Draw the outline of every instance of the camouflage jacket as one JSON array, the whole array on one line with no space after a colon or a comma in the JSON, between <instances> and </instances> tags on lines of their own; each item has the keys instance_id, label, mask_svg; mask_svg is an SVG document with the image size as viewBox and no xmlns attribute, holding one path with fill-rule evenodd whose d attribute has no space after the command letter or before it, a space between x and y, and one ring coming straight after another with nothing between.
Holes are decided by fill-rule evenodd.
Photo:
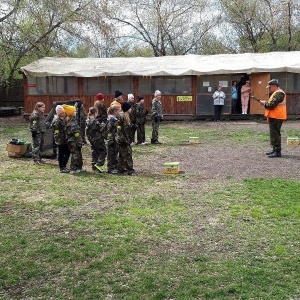
<instances>
[{"instance_id":1,"label":"camouflage jacket","mask_svg":"<svg viewBox=\"0 0 300 300\"><path fill-rule=\"evenodd\" d=\"M105 122L101 122L98 118L91 118L86 120L86 133L87 137L90 142L98 140L103 139L105 134Z\"/></svg>"},{"instance_id":2,"label":"camouflage jacket","mask_svg":"<svg viewBox=\"0 0 300 300\"><path fill-rule=\"evenodd\" d=\"M107 137L107 141L109 142L113 141L114 142L116 138L117 126L118 119L114 116L113 115L109 115L107 121L106 127L107 127L106 135Z\"/></svg>"},{"instance_id":3,"label":"camouflage jacket","mask_svg":"<svg viewBox=\"0 0 300 300\"><path fill-rule=\"evenodd\" d=\"M157 117L161 118L163 117L162 102L156 98L155 97L152 101L151 110L151 118L153 119Z\"/></svg>"},{"instance_id":4,"label":"camouflage jacket","mask_svg":"<svg viewBox=\"0 0 300 300\"><path fill-rule=\"evenodd\" d=\"M37 111L35 109L29 118L30 124L30 129L32 133L44 133L46 130L46 125L44 116L40 116L42 115Z\"/></svg>"},{"instance_id":5,"label":"camouflage jacket","mask_svg":"<svg viewBox=\"0 0 300 300\"><path fill-rule=\"evenodd\" d=\"M101 124L101 122L106 122L107 120L108 115L107 114L107 109L104 103L100 103L98 109L98 114L97 119L99 119Z\"/></svg>"},{"instance_id":6,"label":"camouflage jacket","mask_svg":"<svg viewBox=\"0 0 300 300\"><path fill-rule=\"evenodd\" d=\"M66 129L65 123L65 119L55 115L53 120L51 124L52 129L53 127L54 140L56 145L62 145L67 144Z\"/></svg>"},{"instance_id":7,"label":"camouflage jacket","mask_svg":"<svg viewBox=\"0 0 300 300\"><path fill-rule=\"evenodd\" d=\"M146 122L146 117L148 113L148 111L142 106L144 105L138 104L137 103L135 111L136 115L136 124L145 124Z\"/></svg>"},{"instance_id":8,"label":"camouflage jacket","mask_svg":"<svg viewBox=\"0 0 300 300\"><path fill-rule=\"evenodd\" d=\"M66 131L67 141L70 142L74 142L82 143L82 138L80 125L78 123L76 116L73 116L66 124Z\"/></svg>"},{"instance_id":9,"label":"camouflage jacket","mask_svg":"<svg viewBox=\"0 0 300 300\"><path fill-rule=\"evenodd\" d=\"M136 106L138 105L132 102L127 102L130 103L131 107L130 119L131 123L132 124L136 124Z\"/></svg>"},{"instance_id":10,"label":"camouflage jacket","mask_svg":"<svg viewBox=\"0 0 300 300\"><path fill-rule=\"evenodd\" d=\"M124 116L124 114L120 114L118 119L117 126L116 140L118 144L130 144L131 142L132 131L131 126L126 124Z\"/></svg>"}]
</instances>

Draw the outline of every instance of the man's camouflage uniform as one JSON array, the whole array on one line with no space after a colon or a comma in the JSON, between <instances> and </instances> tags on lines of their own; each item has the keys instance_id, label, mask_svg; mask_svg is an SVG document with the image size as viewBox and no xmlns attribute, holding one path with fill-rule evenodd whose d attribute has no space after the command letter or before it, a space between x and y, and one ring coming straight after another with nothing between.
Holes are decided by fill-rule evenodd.
<instances>
[{"instance_id":1,"label":"man's camouflage uniform","mask_svg":"<svg viewBox=\"0 0 300 300\"><path fill-rule=\"evenodd\" d=\"M137 133L137 144L145 143L145 131L146 117L148 113L148 111L144 108L142 104L136 104L136 108L135 111L136 115Z\"/></svg>"},{"instance_id":2,"label":"man's camouflage uniform","mask_svg":"<svg viewBox=\"0 0 300 300\"><path fill-rule=\"evenodd\" d=\"M34 110L30 117L29 116L31 135L32 133L32 157L34 161L39 162L41 161L41 154L43 150L44 144L44 136L46 129L46 125L44 115L40 114L38 111Z\"/></svg>"},{"instance_id":3,"label":"man's camouflage uniform","mask_svg":"<svg viewBox=\"0 0 300 300\"><path fill-rule=\"evenodd\" d=\"M82 170L83 162L81 150L83 144L81 134L81 129L79 124L78 123L76 116L74 116L67 122L66 127L67 140L71 155L71 160L70 167L71 171Z\"/></svg>"},{"instance_id":4,"label":"man's camouflage uniform","mask_svg":"<svg viewBox=\"0 0 300 300\"><path fill-rule=\"evenodd\" d=\"M132 131L131 125L127 125L124 118L124 114L122 112L119 116L117 126L116 140L118 144L119 152L119 156L118 169L119 173L125 173L131 175L133 172L134 174L132 155L131 141Z\"/></svg>"},{"instance_id":5,"label":"man's camouflage uniform","mask_svg":"<svg viewBox=\"0 0 300 300\"><path fill-rule=\"evenodd\" d=\"M70 152L67 140L66 129L65 119L60 117L57 115L55 115L53 120L51 124L52 127L54 132L54 141L58 148L58 159L60 171L66 168L69 159L70 153Z\"/></svg>"},{"instance_id":6,"label":"man's camouflage uniform","mask_svg":"<svg viewBox=\"0 0 300 300\"><path fill-rule=\"evenodd\" d=\"M275 151L281 152L281 128L284 120L272 118L268 118L270 137L270 142L274 152ZM284 100L284 96L285 96L283 92L277 92L274 96L271 102L266 102L264 106L267 109L273 109L279 105Z\"/></svg>"},{"instance_id":7,"label":"man's camouflage uniform","mask_svg":"<svg viewBox=\"0 0 300 300\"><path fill-rule=\"evenodd\" d=\"M163 114L162 103L159 99L155 98L152 100L151 111L152 129L152 134L151 143L159 143L158 138L159 125L163 118Z\"/></svg>"},{"instance_id":8,"label":"man's camouflage uniform","mask_svg":"<svg viewBox=\"0 0 300 300\"><path fill-rule=\"evenodd\" d=\"M98 112L97 119L98 119L102 122L106 122L107 120L107 109L104 103L100 102L98 106L97 105Z\"/></svg>"},{"instance_id":9,"label":"man's camouflage uniform","mask_svg":"<svg viewBox=\"0 0 300 300\"><path fill-rule=\"evenodd\" d=\"M92 167L95 171L97 169L96 165L100 166L104 166L105 160L107 153L105 141L105 128L106 124L105 122L98 118L89 118L91 119L87 119L86 132L87 137L91 145L92 153Z\"/></svg>"},{"instance_id":10,"label":"man's camouflage uniform","mask_svg":"<svg viewBox=\"0 0 300 300\"><path fill-rule=\"evenodd\" d=\"M117 124L118 120L115 116L111 115L109 115L107 121L107 135L106 133L107 139L107 169L108 173L112 172L113 171L117 171L118 163L118 145L116 141Z\"/></svg>"}]
</instances>

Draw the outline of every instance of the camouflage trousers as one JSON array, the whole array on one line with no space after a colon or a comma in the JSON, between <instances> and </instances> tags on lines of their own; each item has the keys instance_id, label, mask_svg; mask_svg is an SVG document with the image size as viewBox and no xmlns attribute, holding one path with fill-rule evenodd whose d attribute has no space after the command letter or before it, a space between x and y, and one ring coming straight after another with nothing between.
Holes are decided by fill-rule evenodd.
<instances>
[{"instance_id":1,"label":"camouflage trousers","mask_svg":"<svg viewBox=\"0 0 300 300\"><path fill-rule=\"evenodd\" d=\"M276 119L272 118L268 118L269 125L270 139L271 146L273 147L273 150L277 151L281 151L281 129L283 121L283 120Z\"/></svg>"},{"instance_id":2,"label":"camouflage trousers","mask_svg":"<svg viewBox=\"0 0 300 300\"><path fill-rule=\"evenodd\" d=\"M81 145L80 147L76 142L77 141L70 141L72 142L68 142L68 144L71 156L70 169L74 171L77 170L81 170L83 166L83 161L81 149Z\"/></svg>"},{"instance_id":3,"label":"camouflage trousers","mask_svg":"<svg viewBox=\"0 0 300 300\"><path fill-rule=\"evenodd\" d=\"M98 164L102 166L104 165L107 154L107 151L105 142L104 138L95 141L91 141L92 159L92 165Z\"/></svg>"},{"instance_id":4,"label":"camouflage trousers","mask_svg":"<svg viewBox=\"0 0 300 300\"><path fill-rule=\"evenodd\" d=\"M32 137L32 157L34 161L40 161L41 159L41 153L43 152L44 142L44 133L39 133L35 135L37 136Z\"/></svg>"},{"instance_id":5,"label":"camouflage trousers","mask_svg":"<svg viewBox=\"0 0 300 300\"><path fill-rule=\"evenodd\" d=\"M131 143L134 143L135 141L135 134L137 130L136 128L132 128L131 131Z\"/></svg>"},{"instance_id":6,"label":"camouflage trousers","mask_svg":"<svg viewBox=\"0 0 300 300\"><path fill-rule=\"evenodd\" d=\"M121 143L123 144L119 144L119 156L118 171L122 173L123 172L130 171L134 170L133 169L132 150L131 145L126 143Z\"/></svg>"},{"instance_id":7,"label":"camouflage trousers","mask_svg":"<svg viewBox=\"0 0 300 300\"><path fill-rule=\"evenodd\" d=\"M118 144L114 141L107 141L107 168L108 172L113 170L117 169L118 165Z\"/></svg>"},{"instance_id":8,"label":"camouflage trousers","mask_svg":"<svg viewBox=\"0 0 300 300\"><path fill-rule=\"evenodd\" d=\"M155 121L153 118L152 123L152 135L151 142L157 142L158 140L158 136L160 121Z\"/></svg>"},{"instance_id":9,"label":"camouflage trousers","mask_svg":"<svg viewBox=\"0 0 300 300\"><path fill-rule=\"evenodd\" d=\"M140 144L144 142L145 142L145 124L138 124L137 133L137 143Z\"/></svg>"}]
</instances>

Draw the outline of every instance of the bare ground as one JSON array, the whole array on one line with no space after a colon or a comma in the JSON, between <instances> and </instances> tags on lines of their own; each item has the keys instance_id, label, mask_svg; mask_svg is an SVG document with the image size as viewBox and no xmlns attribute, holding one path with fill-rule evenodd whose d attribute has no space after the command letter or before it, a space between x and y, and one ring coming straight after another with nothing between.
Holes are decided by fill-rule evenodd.
<instances>
[{"instance_id":1,"label":"bare ground","mask_svg":"<svg viewBox=\"0 0 300 300\"><path fill-rule=\"evenodd\" d=\"M288 130L300 130L299 122L292 121L288 121L283 123L282 132L282 158L269 158L264 154L271 149L269 142L260 142L256 140L252 140L240 142L223 139L217 140L208 143L201 141L200 135L200 144L196 145L186 145L171 147L167 150L167 156L163 155L154 159L149 151L149 158L145 161L139 162L138 160L134 161L135 168L141 175L162 174L162 164L167 161L179 161L181 170L188 175L192 175L189 184L193 183L197 184L201 181L206 181L216 180L220 181L229 179L238 180L246 178L274 178L278 177L292 179L300 179L300 146L287 146L286 141L287 135L284 133ZM184 125L194 128L219 130L222 133L234 132L240 130L250 130L259 133L268 133L268 124L265 122L254 122L245 121L229 122L231 121L217 123L211 122L190 122ZM8 127L26 123L23 117L19 116L18 117L0 118L0 127L4 126ZM132 151L138 151L138 147L151 147L150 146L134 146ZM86 148L85 153L90 152Z\"/></svg>"},{"instance_id":2,"label":"bare ground","mask_svg":"<svg viewBox=\"0 0 300 300\"><path fill-rule=\"evenodd\" d=\"M293 179L300 179L300 146L286 146L286 140L287 136L283 132L287 130L295 130L299 129L299 122L288 121L283 124L282 131L282 158L269 158L264 154L271 150L269 142L252 141L250 137L248 142L235 142L223 140L215 140L209 143L201 142L201 136L199 145L191 145L183 146L178 152L178 148L171 149L168 154L168 161L179 161L182 170L187 174L194 175L196 182L208 180L236 179L237 180L247 178L274 178L279 177ZM191 126L198 126L202 129L208 128L213 128L223 133L237 131L242 129L249 130L259 133L268 133L268 124L264 122L249 122L242 121L238 122L223 122L219 123L207 122L203 122L191 123ZM153 166L153 161L149 160L147 164L142 167L144 169L154 169L155 172L161 172L161 165L167 159L161 159L161 164L157 164L158 168Z\"/></svg>"}]
</instances>

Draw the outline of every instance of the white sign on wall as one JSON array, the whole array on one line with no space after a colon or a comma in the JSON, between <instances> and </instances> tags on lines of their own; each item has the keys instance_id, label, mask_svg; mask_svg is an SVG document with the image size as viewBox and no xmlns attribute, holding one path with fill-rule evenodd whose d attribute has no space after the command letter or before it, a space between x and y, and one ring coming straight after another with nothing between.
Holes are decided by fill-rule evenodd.
<instances>
[{"instance_id":1,"label":"white sign on wall","mask_svg":"<svg viewBox=\"0 0 300 300\"><path fill-rule=\"evenodd\" d=\"M219 86L226 87L228 87L228 81L219 81Z\"/></svg>"}]
</instances>

